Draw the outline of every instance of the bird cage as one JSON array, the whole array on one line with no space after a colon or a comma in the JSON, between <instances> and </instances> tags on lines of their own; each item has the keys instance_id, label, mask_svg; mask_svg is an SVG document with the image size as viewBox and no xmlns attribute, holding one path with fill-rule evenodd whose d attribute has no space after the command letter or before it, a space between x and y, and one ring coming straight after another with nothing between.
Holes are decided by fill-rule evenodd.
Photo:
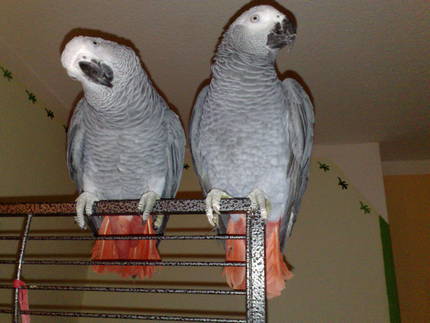
<instances>
[{"instance_id":1,"label":"bird cage","mask_svg":"<svg viewBox=\"0 0 430 323\"><path fill-rule=\"evenodd\" d=\"M23 316L79 317L90 318L123 319L157 321L202 322L241 322L256 323L266 322L265 273L265 226L258 210L254 211L250 209L250 200L246 198L234 198L221 200L221 213L246 213L246 235L218 235L214 234L204 235L130 235L122 236L116 235L102 236L63 235L31 234L31 223L42 217L68 217L76 215L75 203L22 203L0 204L0 217L4 221L12 217L25 217L24 229L19 236L9 234L0 236L0 240L15 240L20 242L16 259L0 259L0 265L15 265L15 280L7 284L1 284L0 289L7 289L12 290L14 296L11 303L10 309L0 309L0 316L11 315L11 321L17 323L21 321ZM234 266L246 267L246 290L214 289L143 288L134 288L99 286L73 286L65 284L49 284L45 285L28 283L26 286L21 280L22 269L27 265L53 266L60 265L72 266L111 265L128 266L132 265L171 266L223 267ZM196 295L200 297L240 295L246 298L246 317L242 319L235 319L216 317L209 317L112 313L96 313L76 311L39 311L22 308L21 298L23 291L27 292L32 290L53 291L65 293L72 291L88 291L104 293L169 294ZM196 243L203 240L211 240L246 239L246 261L242 262L210 261L180 261L94 260L26 259L26 246L33 241L37 240L49 244L58 241L65 241L100 240L141 240L145 239L162 240L192 240ZM153 214L162 214L172 216L180 216L186 214L205 214L205 200L197 200L161 199L156 204L153 210ZM117 216L138 215L137 200L100 201L95 203L93 216L102 215L113 215ZM7 321L2 317L1 322Z\"/></svg>"}]
</instances>

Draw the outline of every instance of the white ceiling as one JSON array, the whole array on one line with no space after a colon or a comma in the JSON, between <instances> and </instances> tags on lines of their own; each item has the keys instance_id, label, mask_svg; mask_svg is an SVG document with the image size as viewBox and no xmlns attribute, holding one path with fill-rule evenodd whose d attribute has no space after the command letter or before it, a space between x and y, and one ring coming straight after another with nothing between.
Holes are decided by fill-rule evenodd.
<instances>
[{"instance_id":1,"label":"white ceiling","mask_svg":"<svg viewBox=\"0 0 430 323\"><path fill-rule=\"evenodd\" d=\"M430 2L426 0L333 0L329 1L281 0L277 1L294 14L298 24L298 34L295 46L290 52L282 51L277 61L280 72L292 71L302 79L310 90L316 107L316 143L323 144L380 142L383 160L409 160L430 159ZM177 108L186 127L197 88L210 74L209 64L218 39L229 19L249 1L242 0L44 0L1 0L0 5L0 63L12 65L21 80L37 89L45 102L62 107L64 112L70 111L80 91L80 85L68 78L60 63L60 52L64 43L76 34L102 35L108 33L128 40L139 50L141 58L154 81L171 104Z\"/></svg>"}]
</instances>

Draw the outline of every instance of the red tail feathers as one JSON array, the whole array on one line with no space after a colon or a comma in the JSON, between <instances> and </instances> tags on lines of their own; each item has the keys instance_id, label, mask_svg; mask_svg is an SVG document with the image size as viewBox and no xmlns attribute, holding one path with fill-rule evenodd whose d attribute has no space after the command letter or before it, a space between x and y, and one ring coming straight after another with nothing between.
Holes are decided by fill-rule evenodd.
<instances>
[{"instance_id":1,"label":"red tail feathers","mask_svg":"<svg viewBox=\"0 0 430 323\"><path fill-rule=\"evenodd\" d=\"M279 296L285 287L285 281L293 277L293 274L289 270L284 260L280 249L279 236L279 227L280 221L276 222L268 222L266 225L266 294L268 299ZM246 273L244 267L228 267L223 270L228 284L231 288L238 289L245 289ZM226 240L226 261L244 261L246 249L244 240ZM244 217L235 222L229 220L227 230L227 234L245 234L246 230L246 225Z\"/></svg>"},{"instance_id":2,"label":"red tail feathers","mask_svg":"<svg viewBox=\"0 0 430 323\"><path fill-rule=\"evenodd\" d=\"M234 289L245 289L245 280L246 274L245 267L225 267L224 271L224 275L229 286ZM245 261L246 246L244 240L226 240L226 261ZM227 234L246 234L246 225L245 220L242 216L238 221L235 222L230 219L228 223Z\"/></svg>"},{"instance_id":3,"label":"red tail feathers","mask_svg":"<svg viewBox=\"0 0 430 323\"><path fill-rule=\"evenodd\" d=\"M92 260L139 260L160 261L161 259L156 246L156 240L97 240L93 248L92 255ZM99 235L119 235L142 234L149 234L154 235L155 233L152 227L152 220L150 216L143 226L140 216L105 216L99 231ZM124 277L132 276L141 278L142 279L151 277L157 268L153 266L138 266L96 265L92 267L94 271L99 273L108 272L115 272Z\"/></svg>"},{"instance_id":4,"label":"red tail feathers","mask_svg":"<svg viewBox=\"0 0 430 323\"><path fill-rule=\"evenodd\" d=\"M282 252L280 249L279 230L280 222L268 222L266 225L266 290L267 298L269 299L280 296L281 292L285 287L285 281L291 279L293 276L292 272L289 270L284 260Z\"/></svg>"}]
</instances>

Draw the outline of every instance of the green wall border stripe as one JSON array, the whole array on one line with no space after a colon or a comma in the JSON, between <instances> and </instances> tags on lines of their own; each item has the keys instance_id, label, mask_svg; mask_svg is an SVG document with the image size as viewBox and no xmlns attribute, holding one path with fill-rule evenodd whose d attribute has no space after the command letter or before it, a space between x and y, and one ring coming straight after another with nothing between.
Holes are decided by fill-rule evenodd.
<instances>
[{"instance_id":1,"label":"green wall border stripe","mask_svg":"<svg viewBox=\"0 0 430 323\"><path fill-rule=\"evenodd\" d=\"M386 284L387 293L389 306L390 322L393 323L400 323L401 321L399 304L398 297L396 280L394 262L391 240L389 225L383 217L379 216L379 222L380 230L383 252L384 265Z\"/></svg>"}]
</instances>

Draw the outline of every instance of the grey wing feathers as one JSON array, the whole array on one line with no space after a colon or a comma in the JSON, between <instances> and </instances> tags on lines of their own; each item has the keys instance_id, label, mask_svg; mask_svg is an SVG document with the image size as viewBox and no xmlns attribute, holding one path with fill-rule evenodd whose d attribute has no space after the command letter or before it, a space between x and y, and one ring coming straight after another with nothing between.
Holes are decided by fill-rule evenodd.
<instances>
[{"instance_id":1,"label":"grey wing feathers","mask_svg":"<svg viewBox=\"0 0 430 323\"><path fill-rule=\"evenodd\" d=\"M205 157L202 153L198 145L199 139L199 125L203 111L203 107L205 103L208 93L209 89L209 85L207 85L201 89L196 99L193 109L190 121L189 139L192 152L193 162L202 188L205 195L211 190L210 184L207 179L207 171L205 167L204 159ZM228 214L221 214L219 223L217 229L218 234L225 234L229 216Z\"/></svg>"},{"instance_id":2,"label":"grey wing feathers","mask_svg":"<svg viewBox=\"0 0 430 323\"><path fill-rule=\"evenodd\" d=\"M73 113L69 126L67 134L67 165L70 176L77 186L79 192L83 192L83 170L84 142L85 131L83 124L83 111L85 102L82 98L77 105ZM97 234L102 222L102 217L97 216L93 216L85 220L95 236Z\"/></svg>"},{"instance_id":3,"label":"grey wing feathers","mask_svg":"<svg viewBox=\"0 0 430 323\"><path fill-rule=\"evenodd\" d=\"M173 198L176 194L179 187L183 169L184 152L185 146L185 135L180 121L178 117L174 112L169 109L165 115L168 134L168 144L167 148L168 162L168 166L164 196L163 197Z\"/></svg>"},{"instance_id":4,"label":"grey wing feathers","mask_svg":"<svg viewBox=\"0 0 430 323\"><path fill-rule=\"evenodd\" d=\"M83 191L82 168L82 164L84 145L84 131L82 119L83 118L82 111L83 99L77 105L74 111L68 128L67 135L67 165L70 176L77 186L79 191Z\"/></svg>"},{"instance_id":5,"label":"grey wing feathers","mask_svg":"<svg viewBox=\"0 0 430 323\"><path fill-rule=\"evenodd\" d=\"M199 93L193 108L192 115L190 121L190 126L189 135L191 150L192 150L193 164L194 164L199 178L200 184L205 194L208 193L209 188L206 179L206 172L203 166L203 156L198 146L199 136L199 132L198 130L201 117L203 110L203 105L204 105L209 88L208 84L207 86L203 87Z\"/></svg>"},{"instance_id":6,"label":"grey wing feathers","mask_svg":"<svg viewBox=\"0 0 430 323\"><path fill-rule=\"evenodd\" d=\"M183 165L185 145L185 135L180 121L177 115L169 109L167 109L165 115L165 123L167 132L168 142L166 150L167 156L167 171L165 185L162 197L165 198L174 198L179 188L181 178L183 169ZM170 215L164 215L161 225L157 230L157 234L162 234L165 230ZM161 240L157 241L158 246Z\"/></svg>"},{"instance_id":7,"label":"grey wing feathers","mask_svg":"<svg viewBox=\"0 0 430 323\"><path fill-rule=\"evenodd\" d=\"M290 151L288 172L287 176L291 184L288 198L287 213L281 226L281 246L284 246L286 238L291 235L293 225L300 207L301 201L306 189L308 180L309 168L313 139L313 135L314 115L313 106L308 95L299 83L293 79L287 78L282 83L286 100L288 107L285 120L289 142Z\"/></svg>"}]
</instances>

